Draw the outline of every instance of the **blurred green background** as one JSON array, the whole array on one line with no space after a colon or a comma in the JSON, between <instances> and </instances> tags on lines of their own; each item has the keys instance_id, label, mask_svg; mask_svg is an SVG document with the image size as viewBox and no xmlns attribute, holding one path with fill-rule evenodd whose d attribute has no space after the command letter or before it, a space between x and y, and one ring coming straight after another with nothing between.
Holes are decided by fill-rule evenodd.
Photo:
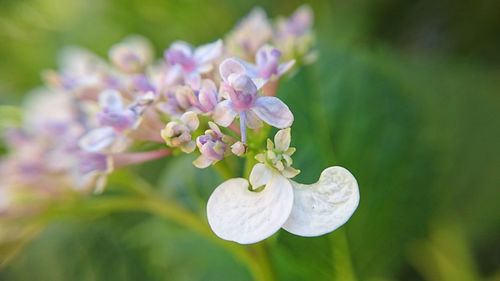
<instances>
[{"instance_id":1,"label":"blurred green background","mask_svg":"<svg viewBox=\"0 0 500 281\"><path fill-rule=\"evenodd\" d=\"M282 231L271 240L270 262L278 280L450 280L500 280L500 28L500 1L438 1L355 0L351 1L312 1L320 59L280 85L279 94L294 112L293 145L297 147L296 166L303 171L297 180L313 183L323 168L332 165L344 165L358 178L361 195L360 206L349 222L340 230L319 238L300 238ZM79 0L0 0L0 104L19 105L27 91L41 84L40 71L56 67L57 52L66 45L81 45L105 57L109 47L131 32L141 34L153 40L158 58L173 40L182 39L197 45L221 37L254 6L262 6L271 17L289 14L303 2L291 0L269 1L245 1ZM218 245L163 219L137 211L88 218L62 220L53 223L0 270L0 280L250 280L251 276L246 267ZM158 161L134 169L144 175L165 196L174 197L192 210L203 213L206 199L220 180L212 171L200 171L190 165L190 156Z\"/></svg>"}]
</instances>

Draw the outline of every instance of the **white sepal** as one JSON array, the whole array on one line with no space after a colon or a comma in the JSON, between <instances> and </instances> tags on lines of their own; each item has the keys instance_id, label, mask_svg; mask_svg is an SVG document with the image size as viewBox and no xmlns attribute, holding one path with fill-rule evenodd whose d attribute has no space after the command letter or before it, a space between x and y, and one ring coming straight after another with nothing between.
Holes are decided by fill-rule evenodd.
<instances>
[{"instance_id":1,"label":"white sepal","mask_svg":"<svg viewBox=\"0 0 500 281\"><path fill-rule=\"evenodd\" d=\"M292 211L287 221L283 226L285 230L297 235L309 237L322 235L330 232L342 226L351 216L357 208L359 201L359 194L358 185L353 175L343 167L336 166L325 169L322 173L318 182L310 185L301 184L290 180L293 186L294 192L294 202Z\"/></svg>"},{"instance_id":2,"label":"white sepal","mask_svg":"<svg viewBox=\"0 0 500 281\"><path fill-rule=\"evenodd\" d=\"M254 192L249 190L249 182L245 179L241 178L229 179L217 187L208 200L207 209L208 222L216 235L223 239L233 241L242 244L249 244L258 242L267 238L279 230L288 218L292 209L293 199L293 190L289 180L278 174L274 173L271 178L263 190L259 192Z\"/></svg>"}]
</instances>

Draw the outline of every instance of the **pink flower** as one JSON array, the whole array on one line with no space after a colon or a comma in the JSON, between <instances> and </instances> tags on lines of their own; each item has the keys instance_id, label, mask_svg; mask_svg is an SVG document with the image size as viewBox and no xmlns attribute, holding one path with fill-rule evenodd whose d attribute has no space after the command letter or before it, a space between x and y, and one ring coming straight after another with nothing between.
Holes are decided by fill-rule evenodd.
<instances>
[{"instance_id":1,"label":"pink flower","mask_svg":"<svg viewBox=\"0 0 500 281\"><path fill-rule=\"evenodd\" d=\"M194 48L186 42L179 41L172 44L169 49L165 53L165 58L169 64L174 67L170 70L184 78L185 83L190 85L194 88L199 88L201 81L201 74L210 72L213 68L213 62L222 55L223 44L221 39L214 42Z\"/></svg>"},{"instance_id":2,"label":"pink flower","mask_svg":"<svg viewBox=\"0 0 500 281\"><path fill-rule=\"evenodd\" d=\"M148 64L151 63L153 55L153 51L150 43L147 39L137 35L126 37L122 42L115 45L110 49L109 53L109 57L114 66L124 73L130 73L130 74L142 72Z\"/></svg>"},{"instance_id":3,"label":"pink flower","mask_svg":"<svg viewBox=\"0 0 500 281\"><path fill-rule=\"evenodd\" d=\"M265 45L257 51L256 58L256 66L251 65L253 71L255 76L264 79L278 78L291 69L295 63L295 60L292 60L285 63L280 64L279 62L282 55L278 49L273 47L269 45Z\"/></svg>"},{"instance_id":4,"label":"pink flower","mask_svg":"<svg viewBox=\"0 0 500 281\"><path fill-rule=\"evenodd\" d=\"M253 80L248 74L247 70L244 65L235 59L226 59L220 66L220 74L223 80L221 88L223 96L229 97L217 105L213 116L215 122L220 125L226 127L230 125L238 114L240 118L240 126L243 143L246 143L246 127L254 129L261 126L261 120L272 126L280 129L290 127L293 122L293 115L286 104L276 97L259 96L258 91L263 84L261 80L257 79Z\"/></svg>"},{"instance_id":5,"label":"pink flower","mask_svg":"<svg viewBox=\"0 0 500 281\"><path fill-rule=\"evenodd\" d=\"M114 128L116 131L121 132L132 127L135 123L137 119L136 115L133 111L128 108L124 106L123 101L121 95L118 91L114 90L106 90L99 95L99 104L101 108L101 112L98 113L97 117L101 126L108 126Z\"/></svg>"},{"instance_id":6,"label":"pink flower","mask_svg":"<svg viewBox=\"0 0 500 281\"><path fill-rule=\"evenodd\" d=\"M214 122L209 122L210 129L206 130L204 135L199 136L196 140L196 143L201 154L193 163L196 167L201 168L205 168L223 159L227 148L227 145L225 140L225 136L220 130L218 126Z\"/></svg>"}]
</instances>

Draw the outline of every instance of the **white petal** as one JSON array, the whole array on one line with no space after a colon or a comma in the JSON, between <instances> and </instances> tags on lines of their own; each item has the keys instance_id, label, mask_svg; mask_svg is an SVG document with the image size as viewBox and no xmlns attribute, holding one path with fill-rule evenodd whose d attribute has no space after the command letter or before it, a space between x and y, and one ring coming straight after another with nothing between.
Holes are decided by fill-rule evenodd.
<instances>
[{"instance_id":1,"label":"white petal","mask_svg":"<svg viewBox=\"0 0 500 281\"><path fill-rule=\"evenodd\" d=\"M274 139L274 143L277 150L285 152L289 148L291 140L291 130L292 129L288 128L287 129L283 129L278 131L275 136Z\"/></svg>"},{"instance_id":2,"label":"white petal","mask_svg":"<svg viewBox=\"0 0 500 281\"><path fill-rule=\"evenodd\" d=\"M241 63L236 59L232 58L228 58L221 63L219 67L219 71L221 76L224 81L228 81L228 77L232 74L238 74L242 75L246 74L246 70L243 64Z\"/></svg>"},{"instance_id":3,"label":"white petal","mask_svg":"<svg viewBox=\"0 0 500 281\"><path fill-rule=\"evenodd\" d=\"M274 127L282 129L286 128L291 126L293 122L293 115L288 106L279 99L275 97L259 97L256 101L255 105L252 109L255 114L261 119L265 122Z\"/></svg>"},{"instance_id":4,"label":"white petal","mask_svg":"<svg viewBox=\"0 0 500 281\"><path fill-rule=\"evenodd\" d=\"M173 42L167 51L169 50L173 50L182 52L185 55L189 57L193 56L192 55L192 47L189 43L182 41L176 41L174 42Z\"/></svg>"},{"instance_id":5,"label":"white petal","mask_svg":"<svg viewBox=\"0 0 500 281\"><path fill-rule=\"evenodd\" d=\"M196 72L193 72L191 73L185 77L185 81L187 85L188 85L193 89L199 89L201 86L201 78L200 74Z\"/></svg>"},{"instance_id":6,"label":"white petal","mask_svg":"<svg viewBox=\"0 0 500 281\"><path fill-rule=\"evenodd\" d=\"M196 61L201 65L202 65L215 59L221 56L223 49L223 43L221 39L217 40L217 41L200 46L195 50L194 56Z\"/></svg>"},{"instance_id":7,"label":"white petal","mask_svg":"<svg viewBox=\"0 0 500 281\"><path fill-rule=\"evenodd\" d=\"M204 155L200 155L199 157L192 162L195 167L202 169L206 168L211 165L213 161L209 159Z\"/></svg>"},{"instance_id":8,"label":"white petal","mask_svg":"<svg viewBox=\"0 0 500 281\"><path fill-rule=\"evenodd\" d=\"M175 94L175 99L181 108L189 108L191 104L190 103L191 97L195 95L191 87L187 86L181 86L176 89Z\"/></svg>"},{"instance_id":9,"label":"white petal","mask_svg":"<svg viewBox=\"0 0 500 281\"><path fill-rule=\"evenodd\" d=\"M217 89L215 84L212 80L206 79L202 81L201 86L198 97L200 103L204 110L211 111L214 109L218 101L217 93Z\"/></svg>"},{"instance_id":10,"label":"white petal","mask_svg":"<svg viewBox=\"0 0 500 281\"><path fill-rule=\"evenodd\" d=\"M340 227L351 217L358 205L359 201L359 193L357 181L350 172L342 167L336 166L325 169L322 173L318 182L314 184L308 185L300 184L290 180L294 188L294 205L290 216L283 227L287 231L297 235L309 237L322 235L330 232Z\"/></svg>"},{"instance_id":11,"label":"white petal","mask_svg":"<svg viewBox=\"0 0 500 281\"><path fill-rule=\"evenodd\" d=\"M272 176L272 172L266 165L259 163L258 163L254 165L250 174L249 179L252 189L256 189L262 186L263 186L269 182Z\"/></svg>"},{"instance_id":12,"label":"white petal","mask_svg":"<svg viewBox=\"0 0 500 281\"><path fill-rule=\"evenodd\" d=\"M189 129L189 130L193 131L197 129L199 125L199 121L197 116L196 113L192 112L193 111L188 111L183 114L180 119Z\"/></svg>"},{"instance_id":13,"label":"white petal","mask_svg":"<svg viewBox=\"0 0 500 281\"><path fill-rule=\"evenodd\" d=\"M231 145L231 151L234 155L242 157L246 152L247 148L247 146L240 141L238 141Z\"/></svg>"},{"instance_id":14,"label":"white petal","mask_svg":"<svg viewBox=\"0 0 500 281\"><path fill-rule=\"evenodd\" d=\"M249 244L258 242L270 236L279 230L290 214L293 202L293 190L289 181L280 175L274 174L271 179L263 190L259 192L253 192L248 190L249 183L246 179L240 178L231 179L226 181L217 187L209 199L207 205L207 211L208 221L212 229L216 235L223 239L237 242L241 244Z\"/></svg>"},{"instance_id":15,"label":"white petal","mask_svg":"<svg viewBox=\"0 0 500 281\"><path fill-rule=\"evenodd\" d=\"M225 100L219 103L218 103L214 111L213 116L212 116L214 121L219 125L226 127L230 125L233 121L237 114L233 109L231 103L231 101L227 100Z\"/></svg>"}]
</instances>

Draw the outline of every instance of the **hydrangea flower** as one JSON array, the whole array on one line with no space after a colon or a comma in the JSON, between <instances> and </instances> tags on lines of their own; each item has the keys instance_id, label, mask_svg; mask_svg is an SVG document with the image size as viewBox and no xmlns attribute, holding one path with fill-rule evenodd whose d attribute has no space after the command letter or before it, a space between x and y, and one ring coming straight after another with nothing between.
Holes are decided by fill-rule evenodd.
<instances>
[{"instance_id":1,"label":"hydrangea flower","mask_svg":"<svg viewBox=\"0 0 500 281\"><path fill-rule=\"evenodd\" d=\"M133 74L142 72L151 62L153 57L153 52L152 47L149 41L142 36L134 35L126 38L121 42L115 45L110 49L109 54L109 58L116 68L125 73Z\"/></svg>"},{"instance_id":2,"label":"hydrangea flower","mask_svg":"<svg viewBox=\"0 0 500 281\"><path fill-rule=\"evenodd\" d=\"M193 163L196 167L201 168L205 168L223 159L227 149L227 143L226 136L222 133L217 125L212 122L208 122L210 129L206 130L204 134L196 138L196 143L201 154Z\"/></svg>"},{"instance_id":3,"label":"hydrangea flower","mask_svg":"<svg viewBox=\"0 0 500 281\"><path fill-rule=\"evenodd\" d=\"M289 19L282 19L273 26L262 9L256 8L234 28L223 45L222 39L196 48L182 41L174 42L164 54L165 60L153 63L153 51L149 42L140 36L127 37L109 50L109 63L83 49L71 48L64 51L60 72L47 72L45 78L48 88L42 91L39 99L32 99L26 111L24 124L10 131L7 138L8 153L0 161L0 210L7 208L18 194L10 194L21 189L40 198L62 194L59 189L72 185L81 191L93 190L101 192L108 174L116 168L169 156L172 150L165 148L150 151L130 152L130 147L137 148L136 141L163 143L188 153L198 148L201 155L192 163L199 168L205 168L222 160L231 153L239 157L256 151L259 140L247 145L247 128L258 129L264 122L281 130L274 136L274 141L268 140L266 149L255 157L260 162L253 166L248 180L241 178L230 179L218 186L210 197L207 206L208 221L216 234L222 238L244 244L257 242L270 236L281 228L300 236L315 236L330 232L345 223L353 213L359 201L359 193L356 180L345 168L331 167L323 171L318 182L311 185L303 185L292 180L300 171L293 167L290 127L295 119L287 105L274 96L279 78L294 65L295 61L308 61L311 56L312 30L312 10L307 6L302 6ZM237 141L222 132L216 123L238 133L233 123L238 116L240 124L241 141ZM201 119L203 127L209 127L203 134L197 135ZM218 67L220 80L217 76L214 67ZM267 132L261 129L257 134Z\"/></svg>"},{"instance_id":4,"label":"hydrangea flower","mask_svg":"<svg viewBox=\"0 0 500 281\"><path fill-rule=\"evenodd\" d=\"M183 114L178 120L170 121L161 132L161 136L165 141L168 146L173 147L179 147L183 152L190 153L196 148L196 143L192 139L191 133L199 127L199 121L195 112L190 111Z\"/></svg>"},{"instance_id":5,"label":"hydrangea flower","mask_svg":"<svg viewBox=\"0 0 500 281\"><path fill-rule=\"evenodd\" d=\"M50 86L65 91L69 91L75 96L82 99L94 99L102 90L113 86L115 82L112 77L111 71L107 64L100 58L86 49L75 47L66 47L61 53L59 61L61 69L59 73L52 71L44 72L44 78Z\"/></svg>"},{"instance_id":6,"label":"hydrangea flower","mask_svg":"<svg viewBox=\"0 0 500 281\"><path fill-rule=\"evenodd\" d=\"M216 107L213 116L214 121L218 124L225 127L229 126L238 115L240 119L240 126L242 142L246 144L246 127L254 129L261 126L261 120L276 128L285 128L290 126L293 122L293 115L287 105L279 99L275 97L258 96L258 90L264 84L252 79L247 74L245 66L235 59L226 59L220 66L220 74L223 80L221 88L224 96L229 98L222 101Z\"/></svg>"},{"instance_id":7,"label":"hydrangea flower","mask_svg":"<svg viewBox=\"0 0 500 281\"><path fill-rule=\"evenodd\" d=\"M279 130L276 134L274 138L274 144L269 138L267 141L267 150L263 153L257 154L255 157L259 162L265 164L270 168L275 169L285 177L288 178L292 178L299 174L301 170L298 170L292 167L293 161L291 157L296 150L294 147L290 147L291 135L291 130L292 129L288 128L283 130Z\"/></svg>"},{"instance_id":8,"label":"hydrangea flower","mask_svg":"<svg viewBox=\"0 0 500 281\"><path fill-rule=\"evenodd\" d=\"M234 155L242 157L246 152L248 147L247 146L247 145L240 141L238 141L231 145L231 151Z\"/></svg>"},{"instance_id":9,"label":"hydrangea flower","mask_svg":"<svg viewBox=\"0 0 500 281\"><path fill-rule=\"evenodd\" d=\"M311 63L316 59L317 53L313 50L311 50L314 42L314 35L311 29L313 22L313 12L310 6L304 5L296 9L296 11L288 18L282 18L277 21L276 33L273 42L283 53L285 58L299 58L302 62Z\"/></svg>"},{"instance_id":10,"label":"hydrangea flower","mask_svg":"<svg viewBox=\"0 0 500 281\"><path fill-rule=\"evenodd\" d=\"M215 84L212 80L208 79L204 79L201 83L199 88L195 89L187 85L181 86L176 90L175 95L176 102L179 107L184 109L191 110L195 110L201 113L211 113L215 108L218 102L218 92L217 88Z\"/></svg>"},{"instance_id":11,"label":"hydrangea flower","mask_svg":"<svg viewBox=\"0 0 500 281\"><path fill-rule=\"evenodd\" d=\"M182 75L187 84L191 85L194 88L199 88L201 81L201 74L210 72L213 68L213 62L222 55L223 47L222 39L214 42L194 48L186 42L179 41L172 44L169 49L165 53L165 58L169 64L174 68L170 69L173 73Z\"/></svg>"},{"instance_id":12,"label":"hydrangea flower","mask_svg":"<svg viewBox=\"0 0 500 281\"><path fill-rule=\"evenodd\" d=\"M113 171L113 163L112 158L102 153L97 153L81 151L78 155L76 168L74 171L75 187L78 189L83 189L91 187L98 193L102 192L106 182L107 175Z\"/></svg>"},{"instance_id":13,"label":"hydrangea flower","mask_svg":"<svg viewBox=\"0 0 500 281\"><path fill-rule=\"evenodd\" d=\"M138 116L135 113L135 112L124 106L123 99L118 91L114 90L106 90L100 94L99 99L99 103L101 110L97 115L97 117L101 126L108 126L114 128L118 132L122 132L134 126Z\"/></svg>"},{"instance_id":14,"label":"hydrangea flower","mask_svg":"<svg viewBox=\"0 0 500 281\"><path fill-rule=\"evenodd\" d=\"M78 143L79 147L84 151L91 152L100 152L104 151L109 148L113 145L118 136L117 132L111 127L106 126L104 127L99 127L89 131L85 135L81 137Z\"/></svg>"},{"instance_id":15,"label":"hydrangea flower","mask_svg":"<svg viewBox=\"0 0 500 281\"><path fill-rule=\"evenodd\" d=\"M255 60L256 64L255 65L247 64L247 66L250 70L251 76L260 78L266 81L272 79L276 79L280 77L294 66L296 60L291 60L285 63L280 64L280 58L282 57L282 53L276 48L269 45L264 45L257 51Z\"/></svg>"},{"instance_id":16,"label":"hydrangea flower","mask_svg":"<svg viewBox=\"0 0 500 281\"><path fill-rule=\"evenodd\" d=\"M211 195L207 204L207 213L209 224L216 235L223 239L233 241L242 244L249 244L261 241L272 235L282 228L293 234L309 237L322 235L330 232L341 226L351 217L359 202L359 194L357 182L350 172L344 168L336 166L325 169L321 174L318 182L308 185L297 183L287 178L278 170L266 164L258 163L252 169L249 180L242 178L235 178L227 180L217 187ZM281 140L275 141L283 146L290 142L285 131L278 136Z\"/></svg>"},{"instance_id":17,"label":"hydrangea flower","mask_svg":"<svg viewBox=\"0 0 500 281\"><path fill-rule=\"evenodd\" d=\"M240 21L227 38L228 49L237 54L249 59L253 58L257 50L272 38L273 33L271 25L264 10L260 8L254 8L247 16Z\"/></svg>"}]
</instances>

